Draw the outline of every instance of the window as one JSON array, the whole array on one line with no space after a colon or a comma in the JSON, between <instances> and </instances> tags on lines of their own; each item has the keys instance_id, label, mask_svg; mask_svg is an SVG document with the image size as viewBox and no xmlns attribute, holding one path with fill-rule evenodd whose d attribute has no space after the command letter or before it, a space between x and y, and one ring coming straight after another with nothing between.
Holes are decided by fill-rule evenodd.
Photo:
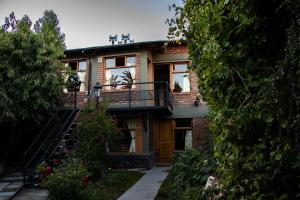
<instances>
[{"instance_id":1,"label":"window","mask_svg":"<svg viewBox=\"0 0 300 200\"><path fill-rule=\"evenodd\" d=\"M86 81L86 75L87 65L87 61L85 60L80 60L78 61L70 61L67 63L65 63L65 66L69 66L70 67L72 71L76 71L79 78L82 83L85 83ZM81 92L85 91L85 86L86 85L82 84L81 83L79 91Z\"/></svg>"},{"instance_id":2,"label":"window","mask_svg":"<svg viewBox=\"0 0 300 200\"><path fill-rule=\"evenodd\" d=\"M117 121L117 125L120 131L120 136L117 143L116 151L121 152L128 152L132 153L136 152L136 147L135 142L136 144L135 133L135 121L134 119L130 119L118 118Z\"/></svg>"},{"instance_id":3,"label":"window","mask_svg":"<svg viewBox=\"0 0 300 200\"><path fill-rule=\"evenodd\" d=\"M85 61L79 61L78 71L85 71L87 68L87 62Z\"/></svg>"},{"instance_id":4,"label":"window","mask_svg":"<svg viewBox=\"0 0 300 200\"><path fill-rule=\"evenodd\" d=\"M105 61L106 65L106 68L111 68L115 66L115 59L113 58L106 58L106 63Z\"/></svg>"},{"instance_id":5,"label":"window","mask_svg":"<svg viewBox=\"0 0 300 200\"><path fill-rule=\"evenodd\" d=\"M134 56L118 56L116 57L106 58L106 70L105 74L106 80L106 85L110 85L110 87L106 87L106 89L119 89L123 88L122 85L117 85L123 83L123 79L122 76L124 76L124 72L128 71L130 74L133 80L135 80L135 73L136 57Z\"/></svg>"},{"instance_id":6,"label":"window","mask_svg":"<svg viewBox=\"0 0 300 200\"><path fill-rule=\"evenodd\" d=\"M191 119L178 119L177 121L176 119L175 137L175 150L183 150L188 149L192 147L192 132L191 123Z\"/></svg>"},{"instance_id":7,"label":"window","mask_svg":"<svg viewBox=\"0 0 300 200\"><path fill-rule=\"evenodd\" d=\"M173 92L190 92L190 82L189 75L187 67L187 64L175 64L173 65L172 76L172 86Z\"/></svg>"}]
</instances>

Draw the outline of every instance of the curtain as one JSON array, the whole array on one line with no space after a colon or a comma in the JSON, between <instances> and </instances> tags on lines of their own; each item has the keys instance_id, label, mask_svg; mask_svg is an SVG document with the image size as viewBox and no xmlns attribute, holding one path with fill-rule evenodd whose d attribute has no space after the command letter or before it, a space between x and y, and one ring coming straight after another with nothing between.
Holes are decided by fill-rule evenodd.
<instances>
[{"instance_id":1,"label":"curtain","mask_svg":"<svg viewBox=\"0 0 300 200\"><path fill-rule=\"evenodd\" d=\"M136 152L136 146L135 131L135 123L134 119L128 119L126 122L129 129L130 129L131 141L129 152Z\"/></svg>"},{"instance_id":2,"label":"curtain","mask_svg":"<svg viewBox=\"0 0 300 200\"><path fill-rule=\"evenodd\" d=\"M110 85L111 74L111 70L109 69L108 69L104 72L107 72L105 74L105 78L106 82L105 83L106 85ZM106 90L110 90L111 89L110 86L105 87Z\"/></svg>"},{"instance_id":3,"label":"curtain","mask_svg":"<svg viewBox=\"0 0 300 200\"><path fill-rule=\"evenodd\" d=\"M77 72L77 74L79 78L79 79L81 82L85 82L85 73L86 75L85 71L80 71L82 72ZM80 87L80 92L85 91L85 84L81 84Z\"/></svg>"},{"instance_id":4,"label":"curtain","mask_svg":"<svg viewBox=\"0 0 300 200\"><path fill-rule=\"evenodd\" d=\"M185 142L185 149L189 149L192 148L192 130L188 130L186 131Z\"/></svg>"},{"instance_id":5,"label":"curtain","mask_svg":"<svg viewBox=\"0 0 300 200\"><path fill-rule=\"evenodd\" d=\"M182 92L190 92L190 82L188 74L185 74L183 78L183 88Z\"/></svg>"}]
</instances>

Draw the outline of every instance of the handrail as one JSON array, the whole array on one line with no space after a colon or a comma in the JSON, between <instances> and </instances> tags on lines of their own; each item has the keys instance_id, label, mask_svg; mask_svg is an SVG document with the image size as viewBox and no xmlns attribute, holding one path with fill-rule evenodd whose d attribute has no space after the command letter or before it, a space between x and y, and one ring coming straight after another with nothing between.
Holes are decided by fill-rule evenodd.
<instances>
[{"instance_id":1,"label":"handrail","mask_svg":"<svg viewBox=\"0 0 300 200\"><path fill-rule=\"evenodd\" d=\"M64 128L67 124L67 121L68 123L74 113L77 111L75 109L73 110L72 111L69 115L67 119L65 121L62 127ZM50 146L52 145L49 145L46 150L45 153L46 153L50 150ZM60 131L57 135L56 133L56 136L54 140L55 141L58 137L60 134L59 135Z\"/></svg>"},{"instance_id":2,"label":"handrail","mask_svg":"<svg viewBox=\"0 0 300 200\"><path fill-rule=\"evenodd\" d=\"M57 115L59 111L56 111L54 114L47 123L44 127L40 132L39 134L31 144L24 154L23 153L23 158L27 158L26 157L29 152L33 147L38 140L39 138L40 140L40 138L44 132L52 122L55 118ZM67 98L66 96L63 102L65 102L70 98L71 94L68 94Z\"/></svg>"},{"instance_id":3,"label":"handrail","mask_svg":"<svg viewBox=\"0 0 300 200\"><path fill-rule=\"evenodd\" d=\"M48 140L53 133L54 131L54 127L51 131L51 133L47 135L48 136L44 139L42 143L35 152L29 161L26 163L24 169L25 167L25 170L29 167L31 163L38 154L42 148L43 144L44 146L47 140L48 142ZM55 129L59 127L61 125L57 123L55 127ZM66 116L67 112L65 112L62 118L62 119Z\"/></svg>"},{"instance_id":4,"label":"handrail","mask_svg":"<svg viewBox=\"0 0 300 200\"><path fill-rule=\"evenodd\" d=\"M71 127L73 122L77 119L78 115L79 114L77 114L70 123L66 130L64 131L63 135L60 140L57 144L56 146L50 155L51 158L56 151L58 147L61 143L63 139ZM79 109L78 112L79 113L81 109Z\"/></svg>"}]
</instances>

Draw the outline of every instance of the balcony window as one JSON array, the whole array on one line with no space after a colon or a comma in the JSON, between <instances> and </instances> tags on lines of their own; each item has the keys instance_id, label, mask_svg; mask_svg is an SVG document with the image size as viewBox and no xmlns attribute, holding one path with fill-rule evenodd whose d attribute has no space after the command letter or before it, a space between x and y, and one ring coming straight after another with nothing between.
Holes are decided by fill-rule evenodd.
<instances>
[{"instance_id":1,"label":"balcony window","mask_svg":"<svg viewBox=\"0 0 300 200\"><path fill-rule=\"evenodd\" d=\"M110 85L109 87L105 87L105 89L109 90L114 89L119 89L124 88L120 85L117 84L123 84L123 80L122 76L126 76L124 74L124 72L129 71L134 81L135 79L135 65L136 63L135 56L118 56L116 57L106 58L106 71L105 73L106 85Z\"/></svg>"},{"instance_id":2,"label":"balcony window","mask_svg":"<svg viewBox=\"0 0 300 200\"><path fill-rule=\"evenodd\" d=\"M136 58L133 56L128 56L126 60L126 66L135 66L136 62Z\"/></svg>"},{"instance_id":3,"label":"balcony window","mask_svg":"<svg viewBox=\"0 0 300 200\"><path fill-rule=\"evenodd\" d=\"M172 86L173 92L178 92L176 93L185 92L190 92L190 80L188 71L187 66L187 64L175 64L173 65L172 76Z\"/></svg>"},{"instance_id":4,"label":"balcony window","mask_svg":"<svg viewBox=\"0 0 300 200\"><path fill-rule=\"evenodd\" d=\"M105 61L106 65L106 68L111 68L115 66L115 59L113 58L106 58L106 63Z\"/></svg>"}]
</instances>

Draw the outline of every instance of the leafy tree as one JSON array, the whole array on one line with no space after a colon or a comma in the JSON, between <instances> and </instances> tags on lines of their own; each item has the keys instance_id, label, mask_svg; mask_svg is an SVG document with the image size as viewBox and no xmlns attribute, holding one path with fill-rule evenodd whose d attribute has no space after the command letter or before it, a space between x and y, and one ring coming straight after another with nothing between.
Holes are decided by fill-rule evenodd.
<instances>
[{"instance_id":1,"label":"leafy tree","mask_svg":"<svg viewBox=\"0 0 300 200\"><path fill-rule=\"evenodd\" d=\"M37 23L40 27L39 31L32 30L32 22L26 14L21 20L17 20L12 12L9 17L5 18L5 23L0 30L0 122L7 122L12 124L11 129L10 140L13 140L15 128L20 121L28 120L32 120L36 122L40 121L44 112L54 107L58 102L58 97L62 92L63 78L61 72L64 66L60 60L64 55L63 35L60 31L57 18L53 11L45 11L44 15ZM6 143L9 147L10 142Z\"/></svg>"},{"instance_id":2,"label":"leafy tree","mask_svg":"<svg viewBox=\"0 0 300 200\"><path fill-rule=\"evenodd\" d=\"M210 120L214 141L214 156L217 160L217 171L221 177L223 184L227 189L229 199L299 199L300 175L299 159L300 107L300 4L299 0L244 0L240 1L230 0L186 0L183 7L171 6L175 11L175 18L167 21L170 25L169 39L186 39L188 46L193 69L198 75L200 92L210 108Z\"/></svg>"}]
</instances>

